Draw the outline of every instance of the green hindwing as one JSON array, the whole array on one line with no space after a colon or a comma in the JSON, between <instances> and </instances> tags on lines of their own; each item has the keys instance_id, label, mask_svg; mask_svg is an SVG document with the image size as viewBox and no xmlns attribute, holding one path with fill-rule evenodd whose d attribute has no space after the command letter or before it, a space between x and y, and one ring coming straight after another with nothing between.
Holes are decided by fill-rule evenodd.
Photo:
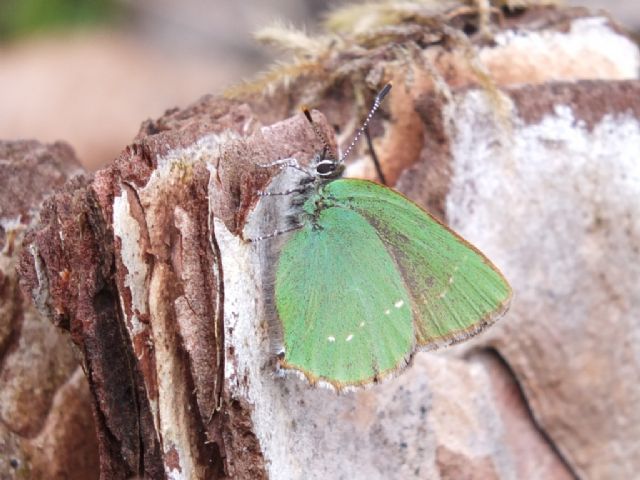
<instances>
[{"instance_id":1,"label":"green hindwing","mask_svg":"<svg viewBox=\"0 0 640 480\"><path fill-rule=\"evenodd\" d=\"M312 384L321 379L339 388L351 385L366 384L391 372L406 362L414 347L414 329L408 294L396 265L372 226L359 213L343 208L328 208L319 212L318 227L307 225L292 235L280 254L276 276L276 304L283 330L285 355L281 365L285 368L293 368L303 372Z\"/></svg>"}]
</instances>

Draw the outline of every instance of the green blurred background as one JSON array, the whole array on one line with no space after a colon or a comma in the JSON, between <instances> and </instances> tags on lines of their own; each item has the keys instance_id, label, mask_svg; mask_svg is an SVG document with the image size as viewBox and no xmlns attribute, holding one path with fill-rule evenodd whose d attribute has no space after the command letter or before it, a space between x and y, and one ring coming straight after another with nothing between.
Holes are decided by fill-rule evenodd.
<instances>
[{"instance_id":1,"label":"green blurred background","mask_svg":"<svg viewBox=\"0 0 640 480\"><path fill-rule=\"evenodd\" d=\"M0 139L34 138L47 142L63 139L72 144L82 162L90 168L97 168L114 158L136 133L140 122L147 118L160 116L165 109L189 104L205 93L217 93L264 68L272 59L269 51L256 44L250 35L253 31L278 19L313 31L324 11L345 1L297 0L184 0L179 2L172 0L0 0ZM640 0L572 0L565 3L608 10L634 32L640 32Z\"/></svg>"}]
</instances>

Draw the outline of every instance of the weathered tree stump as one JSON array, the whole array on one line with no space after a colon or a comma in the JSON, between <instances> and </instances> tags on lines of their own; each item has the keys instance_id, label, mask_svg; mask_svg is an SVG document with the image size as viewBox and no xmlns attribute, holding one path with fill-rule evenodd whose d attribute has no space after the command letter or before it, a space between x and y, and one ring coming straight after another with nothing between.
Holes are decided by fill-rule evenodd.
<instances>
[{"instance_id":1,"label":"weathered tree stump","mask_svg":"<svg viewBox=\"0 0 640 480\"><path fill-rule=\"evenodd\" d=\"M21 263L22 286L71 338L79 349L92 393L103 478L376 478L628 478L640 469L640 456L633 450L640 435L638 333L640 262L637 205L640 183L637 159L640 143L639 49L608 18L573 9L529 8L476 29L476 12L386 11L372 8L333 17L336 30L347 21L349 32L297 42L298 60L265 76L259 88L275 87L270 96L246 86L232 99L206 97L190 107L144 124L136 140L108 167L88 181L70 183L46 204ZM305 164L321 146L303 116L294 112L310 96L324 116L314 114L327 134L339 125L338 143L348 142L375 90L389 79L395 86L372 129L385 172L398 189L445 220L490 256L510 280L515 292L511 312L485 335L447 354L419 353L404 374L366 390L342 394L313 388L294 376L276 377L267 319L273 316L267 279L273 268L273 246L243 242L242 231L256 221L256 203L275 172L257 165L292 156ZM364 147L350 167L352 174L370 175ZM292 37L271 32L268 38L285 43Z\"/></svg>"}]
</instances>

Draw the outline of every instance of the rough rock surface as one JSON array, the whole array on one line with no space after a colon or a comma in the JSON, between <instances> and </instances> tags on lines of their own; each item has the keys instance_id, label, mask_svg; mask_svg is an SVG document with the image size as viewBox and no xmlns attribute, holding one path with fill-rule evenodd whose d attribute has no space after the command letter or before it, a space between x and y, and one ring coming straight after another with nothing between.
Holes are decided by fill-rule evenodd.
<instances>
[{"instance_id":1,"label":"rough rock surface","mask_svg":"<svg viewBox=\"0 0 640 480\"><path fill-rule=\"evenodd\" d=\"M38 209L43 200L72 176L83 172L71 149L64 143L44 145L34 141L0 142L0 478L58 478L81 479L97 477L97 445L93 426L89 389L68 339L20 293L15 269L21 254L26 229L38 221Z\"/></svg>"},{"instance_id":2,"label":"rough rock surface","mask_svg":"<svg viewBox=\"0 0 640 480\"><path fill-rule=\"evenodd\" d=\"M638 225L632 209L639 189L634 156L638 150L638 76L639 50L605 18L554 9L529 11L510 22L492 45L478 47L477 56L459 50L463 42L419 50L407 66L391 62L385 75L396 82L379 121L373 126L382 163L400 190L447 220L502 268L516 291L511 312L494 328L469 346L444 354L418 354L404 374L367 390L339 394L310 387L295 376L275 377L270 337L269 279L273 268L273 245L247 243L240 237L279 218L277 202L267 209L257 196L278 173L258 165L294 156L304 165L321 146L301 114L285 120L306 85L299 79L285 100L275 95L273 110L258 102L207 97L189 108L145 124L135 142L90 182L73 182L47 204L20 268L24 286L71 336L83 358L96 411L102 478L124 478L136 475L158 478L360 478L509 479L630 478L637 470L637 401L638 353L633 331L638 304ZM355 114L337 87L321 102L326 118L314 112L319 127L328 135L332 125L347 125L338 142L348 139ZM383 58L379 51L362 60L363 70Z\"/></svg>"},{"instance_id":3,"label":"rough rock surface","mask_svg":"<svg viewBox=\"0 0 640 480\"><path fill-rule=\"evenodd\" d=\"M623 82L585 82L521 88L505 92L513 106L511 141L502 126L489 119L493 109L489 100L477 91L465 95L455 104L456 134L452 149L452 174L447 203L447 218L452 225L478 245L487 245L491 256L502 266L517 294L508 318L477 343L492 345L501 353L519 380L537 422L581 478L632 478L640 469L640 387L640 333L636 325L640 310L640 221L637 214L640 195L640 170L637 163L640 150L640 81Z\"/></svg>"}]
</instances>

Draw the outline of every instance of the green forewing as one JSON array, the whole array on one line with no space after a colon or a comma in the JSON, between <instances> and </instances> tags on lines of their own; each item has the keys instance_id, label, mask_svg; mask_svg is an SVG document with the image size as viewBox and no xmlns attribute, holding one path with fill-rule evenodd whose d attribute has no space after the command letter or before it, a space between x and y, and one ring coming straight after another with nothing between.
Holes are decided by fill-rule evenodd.
<instances>
[{"instance_id":1,"label":"green forewing","mask_svg":"<svg viewBox=\"0 0 640 480\"><path fill-rule=\"evenodd\" d=\"M409 299L399 272L393 260L373 228L361 215L348 209L332 208L321 211L318 221L321 228L316 230L310 224L294 234L281 251L276 278L276 303L284 334L285 353L284 366L301 370L312 380L320 378L339 385L365 383L396 368L413 350L414 334Z\"/></svg>"},{"instance_id":2,"label":"green forewing","mask_svg":"<svg viewBox=\"0 0 640 480\"><path fill-rule=\"evenodd\" d=\"M306 204L306 210L318 209L316 226L308 224L289 239L280 255L276 279L276 303L283 330L285 351L284 366L301 370L311 379L323 379L339 387L365 383L403 366L416 345L432 347L461 340L482 329L506 309L511 293L510 287L497 269L476 249L409 200L388 188L365 180L341 179L330 182Z\"/></svg>"},{"instance_id":3,"label":"green forewing","mask_svg":"<svg viewBox=\"0 0 640 480\"><path fill-rule=\"evenodd\" d=\"M350 209L362 215L375 229L396 262L409 293L415 314L416 340L419 345L430 346L461 340L476 332L505 310L512 291L502 275L482 253L415 204L393 190L368 181L351 179L335 180L325 187L323 195L332 198L337 206Z\"/></svg>"}]
</instances>

